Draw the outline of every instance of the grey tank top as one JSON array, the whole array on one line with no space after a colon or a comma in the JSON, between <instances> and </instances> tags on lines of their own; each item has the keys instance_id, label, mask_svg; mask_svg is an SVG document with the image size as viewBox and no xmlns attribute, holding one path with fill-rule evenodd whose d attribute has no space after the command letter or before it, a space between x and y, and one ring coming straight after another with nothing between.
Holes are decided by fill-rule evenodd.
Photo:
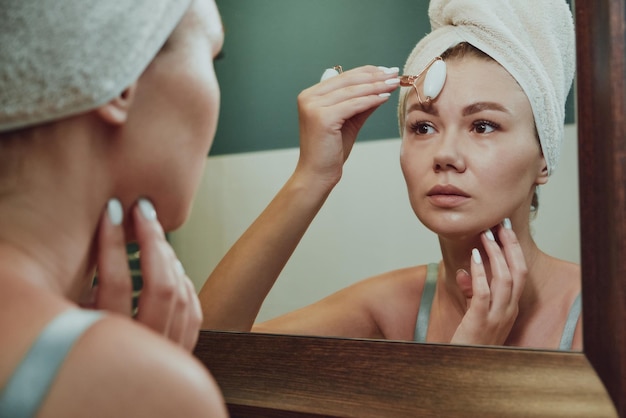
<instances>
[{"instance_id":1,"label":"grey tank top","mask_svg":"<svg viewBox=\"0 0 626 418\"><path fill-rule=\"evenodd\" d=\"M5 386L0 392L0 418L30 418L36 415L67 355L75 343L91 325L104 316L103 312L78 309L70 309L62 313L52 320L40 334L25 356L15 370Z\"/></svg>"},{"instance_id":2,"label":"grey tank top","mask_svg":"<svg viewBox=\"0 0 626 418\"><path fill-rule=\"evenodd\" d=\"M420 303L414 336L414 341L419 342L425 342L428 329L430 314L438 277L438 263L429 263L427 269L427 275ZM578 320L581 313L581 296L579 292L570 308L560 341L559 350L571 350L575 331Z\"/></svg>"}]
</instances>

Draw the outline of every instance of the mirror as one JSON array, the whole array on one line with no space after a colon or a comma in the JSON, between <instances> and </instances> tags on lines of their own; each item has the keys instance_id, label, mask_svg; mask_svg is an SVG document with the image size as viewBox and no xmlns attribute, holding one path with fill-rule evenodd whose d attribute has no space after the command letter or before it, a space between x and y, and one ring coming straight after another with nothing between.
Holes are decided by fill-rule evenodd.
<instances>
[{"instance_id":1,"label":"mirror","mask_svg":"<svg viewBox=\"0 0 626 418\"><path fill-rule=\"evenodd\" d=\"M216 69L222 88L222 110L216 140L191 217L184 227L171 235L171 241L198 289L228 249L265 207L292 172L298 157L298 120L295 98L301 90L317 82L324 68L340 62L346 69L367 63L401 67L415 44L431 27L427 16L428 1L400 0L384 1L341 0L296 1L290 0L243 0L235 2L217 0L227 32L223 60L216 62ZM441 260L441 253L436 235L421 224L411 209L399 162L400 142L396 117L397 91L367 122L347 162L342 179L309 229L265 301L257 320L263 321L314 302L357 281L386 271ZM568 101L564 145L559 166L547 185L540 189L540 207L537 218L531 223L538 246L553 256L580 264L576 131L573 90Z\"/></svg>"},{"instance_id":2,"label":"mirror","mask_svg":"<svg viewBox=\"0 0 626 418\"><path fill-rule=\"evenodd\" d=\"M623 324L626 317L626 219L626 168L623 157L626 153L624 109L626 105L625 25L624 20L625 0L576 0L578 72L577 87L581 100L578 104L579 161L580 169L581 257L583 276L584 353L565 353L528 350L367 341L203 331L195 354L211 371L219 383L233 416L300 417L329 416L513 416L548 416L589 417L626 416L626 330Z\"/></svg>"}]
</instances>

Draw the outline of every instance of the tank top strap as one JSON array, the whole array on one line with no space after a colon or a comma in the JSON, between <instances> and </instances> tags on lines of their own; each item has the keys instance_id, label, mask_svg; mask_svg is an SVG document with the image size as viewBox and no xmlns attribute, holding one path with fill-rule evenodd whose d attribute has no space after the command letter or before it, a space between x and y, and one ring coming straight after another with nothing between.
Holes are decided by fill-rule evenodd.
<instances>
[{"instance_id":1,"label":"tank top strap","mask_svg":"<svg viewBox=\"0 0 626 418\"><path fill-rule=\"evenodd\" d=\"M5 386L0 392L0 417L23 418L32 417L36 415L48 392L60 368L73 345L90 326L104 316L104 312L78 309L70 309L63 312L51 321L43 330L15 370Z\"/></svg>"},{"instance_id":2,"label":"tank top strap","mask_svg":"<svg viewBox=\"0 0 626 418\"><path fill-rule=\"evenodd\" d=\"M430 314L436 287L438 275L438 263L430 263L427 267L427 275L422 294L415 328L414 339L415 342L425 342L429 324Z\"/></svg>"},{"instance_id":3,"label":"tank top strap","mask_svg":"<svg viewBox=\"0 0 626 418\"><path fill-rule=\"evenodd\" d=\"M581 293L579 293L572 304L570 308L566 322L563 331L559 347L559 350L571 350L573 342L574 335L579 318L582 310L582 306Z\"/></svg>"}]
</instances>

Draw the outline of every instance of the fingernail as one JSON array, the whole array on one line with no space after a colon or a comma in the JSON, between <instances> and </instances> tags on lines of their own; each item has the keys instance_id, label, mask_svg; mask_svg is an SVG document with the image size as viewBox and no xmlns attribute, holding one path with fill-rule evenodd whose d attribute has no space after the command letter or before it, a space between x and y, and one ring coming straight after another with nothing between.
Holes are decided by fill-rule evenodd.
<instances>
[{"instance_id":1,"label":"fingernail","mask_svg":"<svg viewBox=\"0 0 626 418\"><path fill-rule=\"evenodd\" d=\"M469 276L469 272L468 274L467 270L461 268L456 271L456 275L459 275L457 274L462 273Z\"/></svg>"},{"instance_id":2,"label":"fingernail","mask_svg":"<svg viewBox=\"0 0 626 418\"><path fill-rule=\"evenodd\" d=\"M323 81L325 80L333 77L339 75L339 72L336 70L331 68L327 68L329 69L326 69L321 77L321 80L319 81Z\"/></svg>"},{"instance_id":3,"label":"fingernail","mask_svg":"<svg viewBox=\"0 0 626 418\"><path fill-rule=\"evenodd\" d=\"M488 240L493 241L495 241L495 238L491 230L489 229L484 232L484 233Z\"/></svg>"},{"instance_id":4,"label":"fingernail","mask_svg":"<svg viewBox=\"0 0 626 418\"><path fill-rule=\"evenodd\" d=\"M174 264L176 271L179 275L185 275L185 270L183 264L177 259Z\"/></svg>"},{"instance_id":5,"label":"fingernail","mask_svg":"<svg viewBox=\"0 0 626 418\"><path fill-rule=\"evenodd\" d=\"M382 97L390 97L391 94L387 92L385 93L381 93L377 96Z\"/></svg>"},{"instance_id":6,"label":"fingernail","mask_svg":"<svg viewBox=\"0 0 626 418\"><path fill-rule=\"evenodd\" d=\"M400 79L398 78L393 78L385 80L385 84L391 85L398 84L400 83Z\"/></svg>"},{"instance_id":7,"label":"fingernail","mask_svg":"<svg viewBox=\"0 0 626 418\"><path fill-rule=\"evenodd\" d=\"M107 206L107 213L110 220L112 224L116 226L121 224L123 219L123 211L122 206L119 200L115 198L113 198L108 201Z\"/></svg>"},{"instance_id":8,"label":"fingernail","mask_svg":"<svg viewBox=\"0 0 626 418\"><path fill-rule=\"evenodd\" d=\"M510 220L509 218L505 218L502 223L504 228L510 230L512 229L512 225Z\"/></svg>"},{"instance_id":9,"label":"fingernail","mask_svg":"<svg viewBox=\"0 0 626 418\"><path fill-rule=\"evenodd\" d=\"M472 257L473 261L477 264L481 264L482 263L482 259L479 251L475 248L473 249L472 250Z\"/></svg>"},{"instance_id":10,"label":"fingernail","mask_svg":"<svg viewBox=\"0 0 626 418\"><path fill-rule=\"evenodd\" d=\"M138 202L139 207L141 212L145 219L153 221L154 220L156 220L157 216L156 211L154 207L150 201L144 198L140 198Z\"/></svg>"},{"instance_id":11,"label":"fingernail","mask_svg":"<svg viewBox=\"0 0 626 418\"><path fill-rule=\"evenodd\" d=\"M391 67L379 66L378 68L386 74L391 74L400 72L398 67Z\"/></svg>"}]
</instances>

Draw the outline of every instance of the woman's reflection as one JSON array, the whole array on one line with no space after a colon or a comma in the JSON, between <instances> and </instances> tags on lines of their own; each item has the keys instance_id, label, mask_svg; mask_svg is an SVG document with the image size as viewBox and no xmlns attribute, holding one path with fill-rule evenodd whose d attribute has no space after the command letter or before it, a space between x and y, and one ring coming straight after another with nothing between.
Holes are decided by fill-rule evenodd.
<instances>
[{"instance_id":1,"label":"woman's reflection","mask_svg":"<svg viewBox=\"0 0 626 418\"><path fill-rule=\"evenodd\" d=\"M432 32L418 43L405 64L405 76L397 78L397 69L369 66L357 68L323 81L299 95L301 154L295 171L276 197L218 265L199 294L205 311L205 328L452 343L514 346L553 349L582 349L580 314L580 268L576 265L550 256L539 249L530 234L530 221L538 207L537 186L545 184L557 165L563 132L565 102L574 74L575 53L572 15L564 0L537 1L531 6L514 1L485 1L435 0L429 5ZM306 307L259 324L253 324L262 303L297 244L339 179L357 134L367 118L401 82L404 87L400 94L399 118L402 135L401 165L413 210L423 224L438 235L443 258L440 262L392 271L364 280Z\"/></svg>"}]
</instances>

